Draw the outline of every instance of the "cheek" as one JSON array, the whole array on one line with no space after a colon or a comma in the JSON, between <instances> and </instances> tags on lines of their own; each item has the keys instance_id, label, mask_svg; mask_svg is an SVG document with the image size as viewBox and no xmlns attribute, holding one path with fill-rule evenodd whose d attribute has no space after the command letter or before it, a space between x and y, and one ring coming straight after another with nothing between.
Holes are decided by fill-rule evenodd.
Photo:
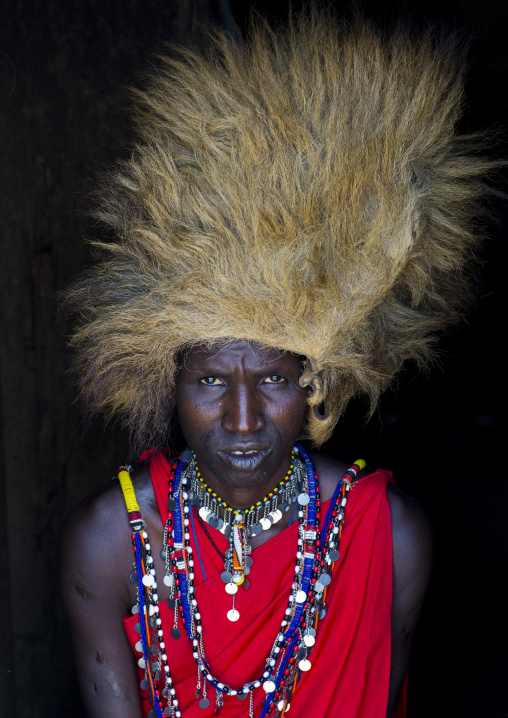
<instances>
[{"instance_id":1,"label":"cheek","mask_svg":"<svg viewBox=\"0 0 508 718\"><path fill-rule=\"evenodd\" d=\"M201 402L196 399L191 392L186 392L181 390L176 393L176 406L179 422L183 433L189 444L194 444L200 440L214 425L220 418L220 406L216 403Z\"/></svg>"},{"instance_id":2,"label":"cheek","mask_svg":"<svg viewBox=\"0 0 508 718\"><path fill-rule=\"evenodd\" d=\"M303 421L307 404L307 396L298 394L291 402L282 402L272 409L271 416L271 420L280 427L284 434L296 436L300 431Z\"/></svg>"}]
</instances>

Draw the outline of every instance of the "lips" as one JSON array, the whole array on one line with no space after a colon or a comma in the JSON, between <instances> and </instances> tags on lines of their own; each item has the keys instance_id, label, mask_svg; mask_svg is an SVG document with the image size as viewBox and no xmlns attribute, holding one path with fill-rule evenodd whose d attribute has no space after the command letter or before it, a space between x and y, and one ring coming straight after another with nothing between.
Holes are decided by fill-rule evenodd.
<instances>
[{"instance_id":1,"label":"lips","mask_svg":"<svg viewBox=\"0 0 508 718\"><path fill-rule=\"evenodd\" d=\"M237 470L249 472L255 470L266 458L270 453L270 449L266 448L249 446L236 446L223 450L217 452L220 458L229 466Z\"/></svg>"}]
</instances>

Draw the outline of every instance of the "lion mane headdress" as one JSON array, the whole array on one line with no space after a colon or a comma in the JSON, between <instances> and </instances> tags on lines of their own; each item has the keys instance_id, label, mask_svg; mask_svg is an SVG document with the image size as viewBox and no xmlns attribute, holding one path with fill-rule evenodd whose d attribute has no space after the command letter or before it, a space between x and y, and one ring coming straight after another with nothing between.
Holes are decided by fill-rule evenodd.
<instances>
[{"instance_id":1,"label":"lion mane headdress","mask_svg":"<svg viewBox=\"0 0 508 718\"><path fill-rule=\"evenodd\" d=\"M83 397L92 411L123 417L137 446L167 445L176 372L186 347L231 339L247 340L307 357L301 383L310 387L304 433L318 445L327 439L352 395L366 393L373 405L406 360L428 361L436 332L456 317L467 289L468 268L477 237L470 224L487 189L481 178L492 163L478 155L479 138L456 135L463 96L463 54L457 42L427 33L416 38L400 29L386 35L360 20L347 25L312 12L292 19L282 31L260 23L252 28L247 39L236 42L219 31L205 54L185 49L163 59L144 90L138 92L137 124L140 138L131 156L103 179L96 214L116 235L117 241L97 243L101 258L71 289L67 300L79 317L73 338Z\"/></svg>"}]
</instances>

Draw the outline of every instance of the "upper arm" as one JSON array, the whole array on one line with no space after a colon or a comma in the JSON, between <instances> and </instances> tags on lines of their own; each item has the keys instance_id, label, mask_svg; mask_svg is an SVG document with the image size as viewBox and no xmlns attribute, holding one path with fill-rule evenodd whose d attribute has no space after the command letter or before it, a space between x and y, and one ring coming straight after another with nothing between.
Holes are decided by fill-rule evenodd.
<instances>
[{"instance_id":1,"label":"upper arm","mask_svg":"<svg viewBox=\"0 0 508 718\"><path fill-rule=\"evenodd\" d=\"M390 484L388 490L388 498L390 506L392 526L393 560L393 577L391 647L391 661L390 684L387 718L391 718L395 713L403 683L408 670L413 636L418 617L420 613L429 579L432 562L433 545L431 524L425 512L417 502Z\"/></svg>"},{"instance_id":2,"label":"upper arm","mask_svg":"<svg viewBox=\"0 0 508 718\"><path fill-rule=\"evenodd\" d=\"M132 563L129 526L119 491L112 489L103 496L84 503L70 515L64 533L62 545L62 588L74 642L77 672L87 713L90 717L127 718L140 718L141 714L137 675L134 657L123 628L122 619L129 609L129 595L128 578Z\"/></svg>"}]
</instances>

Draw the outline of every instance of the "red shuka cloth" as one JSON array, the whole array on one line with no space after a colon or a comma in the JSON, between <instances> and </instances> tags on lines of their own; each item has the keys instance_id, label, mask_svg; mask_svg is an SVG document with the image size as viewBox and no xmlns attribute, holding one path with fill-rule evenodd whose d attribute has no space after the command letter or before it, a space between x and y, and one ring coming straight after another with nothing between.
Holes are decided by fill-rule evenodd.
<instances>
[{"instance_id":1,"label":"red shuka cloth","mask_svg":"<svg viewBox=\"0 0 508 718\"><path fill-rule=\"evenodd\" d=\"M318 625L316 643L310 656L311 668L297 685L291 700L290 717L295 718L319 718L339 715L343 718L385 718L388 696L390 666L392 577L392 545L390 511L385 489L392 476L389 472L377 470L359 481L349 493L340 547L341 557L335 566L326 601L328 613ZM194 551L196 596L201 614L206 655L213 674L221 681L237 689L261 675L287 605L294 574L298 533L297 521L253 551L248 590L239 589L234 602L241 618L234 624L225 615L231 607L232 597L226 594L220 576L225 566L194 515L194 525L206 579L201 568L191 526L190 539ZM205 718L214 714L215 690L209 686L210 707L206 710L200 709L194 695L197 681L197 665L180 619L181 639L173 639L170 634L173 623L173 613L163 601L159 606L171 674L182 714L186 718ZM170 464L162 453L151 456L150 473L161 516L165 521ZM220 718L245 718L248 714L248 698L241 701L234 696L225 696ZM123 618L125 630L137 659L141 655L133 649L140 636L133 630L138 617L130 616ZM254 691L254 714L260 716L264 690L260 687ZM229 542L217 531L211 530L215 542L224 554ZM140 691L143 717L151 710L147 691ZM321 506L321 522L326 516L328 503ZM406 716L402 706L396 718ZM139 669L140 680L145 676Z\"/></svg>"}]
</instances>

